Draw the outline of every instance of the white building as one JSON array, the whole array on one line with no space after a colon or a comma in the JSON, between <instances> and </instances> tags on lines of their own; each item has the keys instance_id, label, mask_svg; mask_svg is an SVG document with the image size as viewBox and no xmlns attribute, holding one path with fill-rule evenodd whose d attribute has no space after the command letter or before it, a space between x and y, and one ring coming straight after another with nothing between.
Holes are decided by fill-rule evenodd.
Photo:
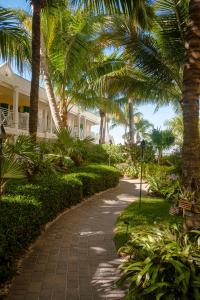
<instances>
[{"instance_id":1,"label":"white building","mask_svg":"<svg viewBox=\"0 0 200 300\"><path fill-rule=\"evenodd\" d=\"M29 120L30 94L30 82L22 77L14 73L8 62L0 66L0 122L4 124L7 134L11 136L17 136L21 134L28 134ZM68 115L68 125L71 129L72 135L80 138L84 138L90 136L94 138L96 143L98 138L92 131L92 126L98 125L100 121L99 117L92 113L87 111L81 111L77 106L73 106ZM38 121L38 130L37 134L38 138L46 138L50 139L55 138L55 133L54 135L55 127L51 114L48 101L46 94L45 89L40 87L39 92Z\"/></svg>"}]
</instances>

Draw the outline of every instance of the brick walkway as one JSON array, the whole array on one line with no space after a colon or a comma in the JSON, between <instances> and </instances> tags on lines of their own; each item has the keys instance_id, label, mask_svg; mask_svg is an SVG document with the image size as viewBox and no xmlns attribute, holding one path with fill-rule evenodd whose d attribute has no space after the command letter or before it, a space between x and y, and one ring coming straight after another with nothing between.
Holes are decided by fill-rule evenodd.
<instances>
[{"instance_id":1,"label":"brick walkway","mask_svg":"<svg viewBox=\"0 0 200 300\"><path fill-rule=\"evenodd\" d=\"M14 280L7 300L31 300L35 299L50 300L94 300L103 299L112 300L123 299L123 292L116 288L114 283L119 275L117 269L120 261L116 254L113 239L113 231L115 222L117 217L123 209L133 200L133 196L138 196L139 187L136 181L123 179L118 187L95 196L88 200L82 205L68 212L60 217L38 240L30 253L25 259L22 266L20 274Z\"/></svg>"}]
</instances>

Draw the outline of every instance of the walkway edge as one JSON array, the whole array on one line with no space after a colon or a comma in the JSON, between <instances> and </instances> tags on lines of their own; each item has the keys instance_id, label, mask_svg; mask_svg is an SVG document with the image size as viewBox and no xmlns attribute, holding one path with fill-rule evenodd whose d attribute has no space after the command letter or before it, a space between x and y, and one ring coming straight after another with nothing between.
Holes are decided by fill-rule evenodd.
<instances>
[{"instance_id":1,"label":"walkway edge","mask_svg":"<svg viewBox=\"0 0 200 300\"><path fill-rule=\"evenodd\" d=\"M113 191L119 187L119 182L118 185L112 188L107 189L98 193L96 193L91 196L87 198L83 198L81 202L69 208L64 209L64 211L59 214L51 221L45 224L45 225L40 234L35 240L34 242L29 245L27 249L24 250L24 252L19 259L16 259L16 274L11 280L6 282L3 287L0 288L0 300L2 295L4 297L8 296L9 290L14 280L20 273L20 269L23 263L23 262L31 252L32 250L39 240L39 239L43 237L43 236L49 228L55 224L61 217L70 212L80 207L87 202L89 202L93 200L95 196L100 196L109 191Z\"/></svg>"}]
</instances>

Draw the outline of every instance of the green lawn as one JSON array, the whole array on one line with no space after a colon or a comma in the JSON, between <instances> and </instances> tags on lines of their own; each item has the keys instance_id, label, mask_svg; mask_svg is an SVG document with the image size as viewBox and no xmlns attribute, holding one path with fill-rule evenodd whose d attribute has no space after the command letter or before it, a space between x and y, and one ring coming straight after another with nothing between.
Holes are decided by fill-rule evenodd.
<instances>
[{"instance_id":1,"label":"green lawn","mask_svg":"<svg viewBox=\"0 0 200 300\"><path fill-rule=\"evenodd\" d=\"M146 226L148 229L152 226L160 226L169 224L177 222L177 217L170 216L169 213L170 203L163 199L158 198L154 198L146 196L147 197L143 197L142 202L141 210L139 210L138 203L139 202L135 202L129 205L122 213L117 220L116 224L115 235L115 242L117 250L125 244L128 238L129 234L140 230L140 229L144 230ZM128 232L127 231L127 226L124 222L129 221Z\"/></svg>"}]
</instances>

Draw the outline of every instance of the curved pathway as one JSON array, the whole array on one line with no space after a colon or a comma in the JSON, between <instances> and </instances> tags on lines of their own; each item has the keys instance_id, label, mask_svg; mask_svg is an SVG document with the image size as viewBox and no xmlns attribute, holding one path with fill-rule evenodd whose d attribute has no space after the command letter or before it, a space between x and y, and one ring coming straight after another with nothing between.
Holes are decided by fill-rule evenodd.
<instances>
[{"instance_id":1,"label":"curved pathway","mask_svg":"<svg viewBox=\"0 0 200 300\"><path fill-rule=\"evenodd\" d=\"M61 216L56 222L52 224L42 236L38 239L29 255L24 259L20 273L14 280L9 294L7 300L34 300L38 299L45 300L96 300L101 299L112 300L123 299L123 291L118 290L115 286L115 282L119 275L117 268L120 262L115 250L113 239L113 231L115 222L117 217L124 208L138 196L139 188L137 181L125 179L122 179L118 187L94 196L76 208L69 211Z\"/></svg>"}]
</instances>

